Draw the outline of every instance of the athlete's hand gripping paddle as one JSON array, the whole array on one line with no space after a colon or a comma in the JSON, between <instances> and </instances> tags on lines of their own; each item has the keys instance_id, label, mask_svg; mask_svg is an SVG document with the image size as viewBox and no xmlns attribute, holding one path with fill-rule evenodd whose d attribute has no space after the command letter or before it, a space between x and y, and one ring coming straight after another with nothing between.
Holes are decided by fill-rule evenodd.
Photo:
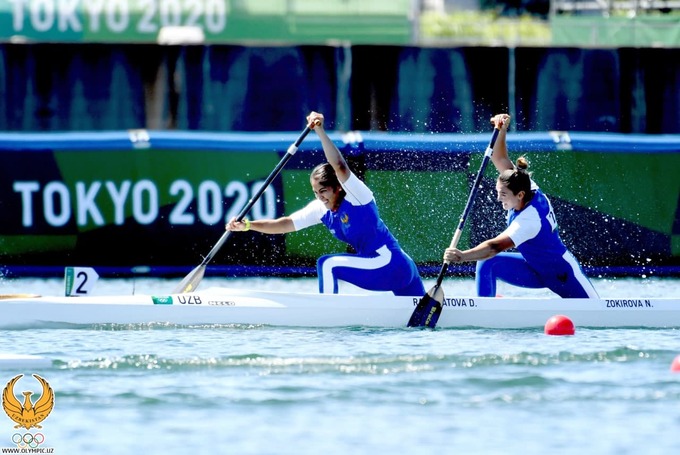
<instances>
[{"instance_id":1,"label":"athlete's hand gripping paddle","mask_svg":"<svg viewBox=\"0 0 680 455\"><path fill-rule=\"evenodd\" d=\"M308 125L289 148L284 156L267 178L264 183L248 203L236 217L236 221L242 221L247 214L286 164L297 151L303 141L313 128L313 125ZM207 264L210 262L229 237L232 231L225 231L215 245L201 263L189 273L173 291L176 294L194 291L198 286L204 275Z\"/></svg>"},{"instance_id":2,"label":"athlete's hand gripping paddle","mask_svg":"<svg viewBox=\"0 0 680 455\"><path fill-rule=\"evenodd\" d=\"M435 285L422 297L413 312L407 324L408 327L427 327L434 328L442 311L442 306L444 299L444 292L441 286L443 278L448 268L449 262L444 261ZM456 248L459 240L461 236L464 225L473 205L475 197L485 170L493 152L493 148L499 133L499 129L495 127L490 143L486 150L481 164L457 228L450 244L450 248Z\"/></svg>"}]
</instances>

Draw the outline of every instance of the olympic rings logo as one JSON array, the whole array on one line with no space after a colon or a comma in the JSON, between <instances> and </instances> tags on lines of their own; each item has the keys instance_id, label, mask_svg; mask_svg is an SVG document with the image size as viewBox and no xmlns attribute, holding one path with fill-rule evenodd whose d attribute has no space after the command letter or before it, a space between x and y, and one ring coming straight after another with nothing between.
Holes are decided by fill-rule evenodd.
<instances>
[{"instance_id":1,"label":"olympic rings logo","mask_svg":"<svg viewBox=\"0 0 680 455\"><path fill-rule=\"evenodd\" d=\"M12 437L12 442L16 444L18 448L36 448L45 441L45 437L42 433L38 433L34 434L30 433L25 433L22 435L19 433L15 433Z\"/></svg>"}]
</instances>

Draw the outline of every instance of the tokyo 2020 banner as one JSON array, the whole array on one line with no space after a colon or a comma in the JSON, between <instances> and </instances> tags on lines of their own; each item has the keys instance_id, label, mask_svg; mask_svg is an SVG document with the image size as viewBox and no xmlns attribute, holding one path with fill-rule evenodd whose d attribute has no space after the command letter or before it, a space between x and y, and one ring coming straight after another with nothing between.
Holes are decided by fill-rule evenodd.
<instances>
[{"instance_id":1,"label":"tokyo 2020 banner","mask_svg":"<svg viewBox=\"0 0 680 455\"><path fill-rule=\"evenodd\" d=\"M197 31L201 37L200 41L208 43L222 43L243 41L313 43L325 43L331 40L345 40L357 43L410 44L412 34L412 8L410 0L386 0L367 2L363 0L326 0L322 2L290 1L265 2L254 0L236 1L224 0L0 0L0 40L25 40L43 42L158 42L163 28L182 28L186 31Z\"/></svg>"}]
</instances>

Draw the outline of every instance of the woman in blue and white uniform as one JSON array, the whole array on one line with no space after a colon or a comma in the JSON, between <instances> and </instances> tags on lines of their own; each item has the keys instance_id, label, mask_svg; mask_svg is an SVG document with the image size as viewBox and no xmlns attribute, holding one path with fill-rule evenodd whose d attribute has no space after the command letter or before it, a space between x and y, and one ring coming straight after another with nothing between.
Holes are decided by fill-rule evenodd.
<instances>
[{"instance_id":1,"label":"woman in blue and white uniform","mask_svg":"<svg viewBox=\"0 0 680 455\"><path fill-rule=\"evenodd\" d=\"M274 219L237 221L233 218L226 226L227 230L246 231L250 229L267 234L282 234L300 230L322 222L336 238L351 245L357 254L342 253L322 256L317 263L320 293L338 293L338 281L342 280L364 289L375 291L392 291L395 295L410 296L423 296L425 290L414 261L404 252L379 215L372 191L351 172L344 158L323 128L324 115L313 111L306 119L320 138L327 162L316 167L311 173L310 182L316 199L303 208L289 215Z\"/></svg>"},{"instance_id":2,"label":"woman in blue and white uniform","mask_svg":"<svg viewBox=\"0 0 680 455\"><path fill-rule=\"evenodd\" d=\"M510 116L506 114L498 114L491 119L499 133L491 158L500 174L496 184L497 198L507 212L508 226L501 234L465 251L454 248L445 249L444 260L450 262L478 261L476 271L477 292L479 296L492 297L496 295L496 281L500 279L512 285L529 288L547 288L564 298L598 298L598 294L574 257L561 240L555 215L549 200L533 181L527 169L529 164L525 157L520 157L515 165L508 157L506 137ZM503 252L514 247L520 252Z\"/></svg>"}]
</instances>

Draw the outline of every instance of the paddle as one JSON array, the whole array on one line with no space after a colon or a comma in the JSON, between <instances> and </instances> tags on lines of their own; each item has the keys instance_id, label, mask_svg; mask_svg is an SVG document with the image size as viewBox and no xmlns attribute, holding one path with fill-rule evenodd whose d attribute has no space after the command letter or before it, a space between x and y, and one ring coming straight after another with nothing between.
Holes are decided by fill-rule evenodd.
<instances>
[{"instance_id":1,"label":"paddle","mask_svg":"<svg viewBox=\"0 0 680 455\"><path fill-rule=\"evenodd\" d=\"M0 294L0 300L11 299L37 298L42 296L38 294L36 294L17 293L19 294Z\"/></svg>"},{"instance_id":2,"label":"paddle","mask_svg":"<svg viewBox=\"0 0 680 455\"><path fill-rule=\"evenodd\" d=\"M277 165L254 196L250 199L248 203L236 217L237 221L242 221L246 215L275 178L290 159L297 151L300 145L312 129L308 124L293 144L290 145L285 155ZM207 264L212 260L215 255L230 236L231 231L225 231L215 245L201 263L189 273L173 291L176 294L190 292L197 288L204 275Z\"/></svg>"},{"instance_id":3,"label":"paddle","mask_svg":"<svg viewBox=\"0 0 680 455\"><path fill-rule=\"evenodd\" d=\"M448 268L448 261L444 261L435 285L423 296L415 308L406 327L421 327L426 326L431 328L435 327L442 310L442 304L444 300L444 292L441 286L443 278ZM464 225L473 205L475 197L486 167L493 152L493 148L499 133L499 129L495 128L489 145L485 152L484 156L457 228L450 244L450 248L456 248L461 235Z\"/></svg>"}]
</instances>

